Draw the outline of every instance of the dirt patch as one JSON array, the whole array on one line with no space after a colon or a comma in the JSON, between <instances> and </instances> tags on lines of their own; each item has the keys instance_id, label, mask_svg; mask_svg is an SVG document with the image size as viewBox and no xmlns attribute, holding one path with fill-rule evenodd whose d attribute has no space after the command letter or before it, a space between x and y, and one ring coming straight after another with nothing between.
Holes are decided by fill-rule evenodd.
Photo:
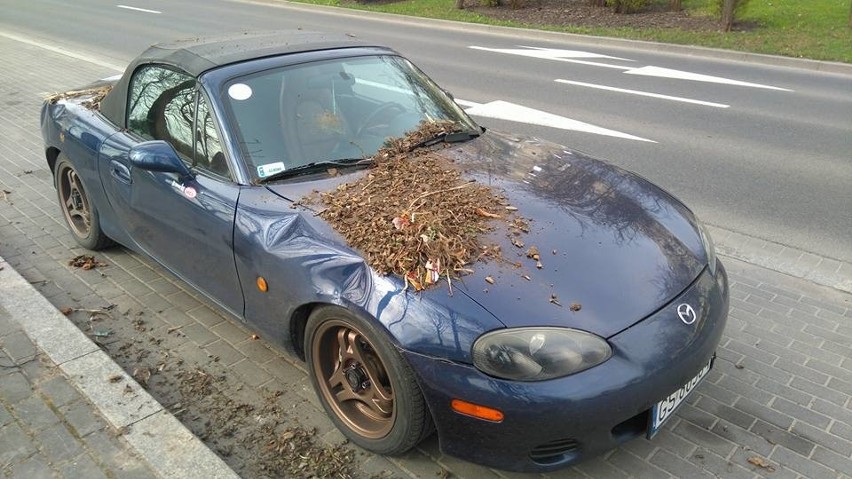
<instances>
[{"instance_id":1,"label":"dirt patch","mask_svg":"<svg viewBox=\"0 0 852 479\"><path fill-rule=\"evenodd\" d=\"M373 157L373 164L369 174L356 181L338 186L336 190L319 193L320 201L327 207L319 214L345 237L349 245L361 252L372 267L381 274L397 274L404 278L407 284L419 290L445 279L451 285L451 280L471 271L470 264L480 259L499 254L499 249L480 243L482 234L495 230L499 219L513 224L515 209L500 194L489 187L463 178L461 170L432 149L418 147L433 138L453 133L452 122L422 123L419 128L400 139L393 139ZM302 203L314 202L315 198L307 198Z\"/></svg>"},{"instance_id":2,"label":"dirt patch","mask_svg":"<svg viewBox=\"0 0 852 479\"><path fill-rule=\"evenodd\" d=\"M610 8L594 7L589 5L587 0L520 0L521 8L514 8L510 6L492 7L479 6L479 2L475 0L465 0L465 9L490 18L512 21L531 26L560 26L617 28L621 27L667 29L677 29L687 31L713 31L721 29L719 23L713 18L705 16L694 16L683 10L675 12L668 10L668 2L654 3L642 11L631 14L615 14Z\"/></svg>"}]
</instances>

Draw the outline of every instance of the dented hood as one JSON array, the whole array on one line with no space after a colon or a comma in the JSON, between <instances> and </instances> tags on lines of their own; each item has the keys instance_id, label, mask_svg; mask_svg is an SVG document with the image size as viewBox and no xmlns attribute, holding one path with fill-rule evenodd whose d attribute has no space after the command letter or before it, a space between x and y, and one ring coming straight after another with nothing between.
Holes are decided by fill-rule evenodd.
<instances>
[{"instance_id":1,"label":"dented hood","mask_svg":"<svg viewBox=\"0 0 852 479\"><path fill-rule=\"evenodd\" d=\"M504 260L489 259L470 265L474 272L454 282L454 291L468 296L509 327L532 326L557 326L572 327L608 337L643 319L670 301L697 277L706 262L700 237L692 213L676 199L637 175L554 144L528 138L518 139L489 131L477 139L438 151L456 164L471 178L496 188L529 224L529 233L514 235L506 225L507 212L500 212L505 219L494 221L495 229L481 243L499 245ZM356 170L349 174L317 181L299 181L268 185L271 190L292 202L314 190L329 190L340 183L352 181L365 172ZM541 267L525 254L533 245L539 251ZM430 294L436 301L440 294ZM322 222L318 216L310 220Z\"/></svg>"}]
</instances>

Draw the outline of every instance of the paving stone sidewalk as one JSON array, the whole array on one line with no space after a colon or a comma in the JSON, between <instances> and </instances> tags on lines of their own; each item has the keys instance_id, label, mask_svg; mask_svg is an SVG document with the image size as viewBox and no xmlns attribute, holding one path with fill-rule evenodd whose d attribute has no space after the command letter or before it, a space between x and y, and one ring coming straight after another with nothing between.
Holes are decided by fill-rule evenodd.
<instances>
[{"instance_id":1,"label":"paving stone sidewalk","mask_svg":"<svg viewBox=\"0 0 852 479\"><path fill-rule=\"evenodd\" d=\"M723 256L731 278L732 309L716 366L702 385L654 440L638 439L596 459L545 477L634 477L813 478L852 479L852 294ZM83 308L114 304L119 311L144 315L151 327L141 338L164 342L158 346L190 363L215 365L247 395L262 388L280 388L280 401L292 410L294 423L315 427L324 441L338 444L340 438L318 404L299 361L261 341L251 341L251 330L199 297L197 293L149 261L118 247L97 255L110 265L102 271L82 271L67 267L68 259L84 252L76 247L62 224L38 132L38 107L41 94L107 76L114 72L0 37L0 63L13 66L0 71L0 125L0 192L0 217L0 254L58 308L69 305ZM361 452L356 469L365 478L382 471L389 477L438 477L447 473L460 478L505 477L533 477L487 469L440 454L434 437L402 458L385 458ZM224 460L238 472L245 466L226 456ZM766 467L750 463L755 457L765 461ZM180 337L166 332L180 327ZM117 360L127 370L134 364Z\"/></svg>"},{"instance_id":2,"label":"paving stone sidewalk","mask_svg":"<svg viewBox=\"0 0 852 479\"><path fill-rule=\"evenodd\" d=\"M98 413L96 409L74 386L51 360L33 344L10 312L0 307L0 473L7 477L24 479L57 477L72 478L148 478L156 476L145 462L139 458L128 443Z\"/></svg>"}]
</instances>

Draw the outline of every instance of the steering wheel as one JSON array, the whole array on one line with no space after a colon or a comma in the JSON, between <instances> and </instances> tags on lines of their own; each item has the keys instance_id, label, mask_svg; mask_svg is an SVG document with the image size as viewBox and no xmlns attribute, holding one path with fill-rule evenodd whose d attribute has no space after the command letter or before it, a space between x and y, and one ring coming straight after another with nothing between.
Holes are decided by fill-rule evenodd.
<instances>
[{"instance_id":1,"label":"steering wheel","mask_svg":"<svg viewBox=\"0 0 852 479\"><path fill-rule=\"evenodd\" d=\"M389 125L391 119L408 111L404 106L396 102L391 101L383 103L379 106L371 113L366 118L354 137L360 137L364 134L369 132L377 128Z\"/></svg>"}]
</instances>

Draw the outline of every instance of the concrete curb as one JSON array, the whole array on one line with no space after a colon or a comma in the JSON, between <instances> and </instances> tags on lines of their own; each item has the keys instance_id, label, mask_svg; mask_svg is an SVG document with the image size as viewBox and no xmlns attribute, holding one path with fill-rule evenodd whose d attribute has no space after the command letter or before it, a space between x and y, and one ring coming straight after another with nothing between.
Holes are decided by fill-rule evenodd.
<instances>
[{"instance_id":1,"label":"concrete curb","mask_svg":"<svg viewBox=\"0 0 852 479\"><path fill-rule=\"evenodd\" d=\"M845 63L780 56L696 46L671 44L568 33L462 22L369 11L351 9L340 7L294 3L286 0L236 0L244 3L331 14L338 16L358 17L371 16L378 20L408 24L413 26L422 25L440 26L448 30L494 34L518 39L521 34L524 38L548 41L566 41L588 45L627 49L639 48L648 51L691 56L738 62L747 62L776 67L800 69L843 75L852 75L852 63Z\"/></svg>"},{"instance_id":2,"label":"concrete curb","mask_svg":"<svg viewBox=\"0 0 852 479\"><path fill-rule=\"evenodd\" d=\"M9 312L40 351L56 364L69 381L97 410L114 429L124 431L125 439L143 460L162 478L177 478L200 477L222 479L235 479L240 477L222 460L161 405L130 376L19 274L0 256L0 306Z\"/></svg>"},{"instance_id":3,"label":"concrete curb","mask_svg":"<svg viewBox=\"0 0 852 479\"><path fill-rule=\"evenodd\" d=\"M818 284L848 293L852 293L852 266L849 262L821 256L812 253L711 225L707 225L714 240L717 253L721 256L732 258Z\"/></svg>"}]
</instances>

